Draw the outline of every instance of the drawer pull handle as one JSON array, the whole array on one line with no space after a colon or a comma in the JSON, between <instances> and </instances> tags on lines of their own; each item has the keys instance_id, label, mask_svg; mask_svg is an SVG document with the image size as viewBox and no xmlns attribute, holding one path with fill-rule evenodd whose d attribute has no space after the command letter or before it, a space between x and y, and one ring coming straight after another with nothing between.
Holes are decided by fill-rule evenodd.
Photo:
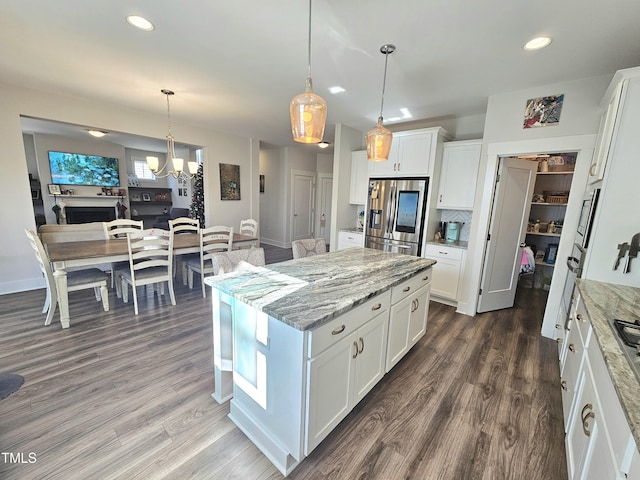
<instances>
[{"instance_id":1,"label":"drawer pull handle","mask_svg":"<svg viewBox=\"0 0 640 480\"><path fill-rule=\"evenodd\" d=\"M561 386L562 390L567 391L567 383L564 379L562 382L561 380Z\"/></svg>"},{"instance_id":2,"label":"drawer pull handle","mask_svg":"<svg viewBox=\"0 0 640 480\"><path fill-rule=\"evenodd\" d=\"M438 251L439 254L447 255L448 253L449 252Z\"/></svg>"},{"instance_id":3,"label":"drawer pull handle","mask_svg":"<svg viewBox=\"0 0 640 480\"><path fill-rule=\"evenodd\" d=\"M337 335L343 332L345 329L346 328L344 324L338 328L332 331L332 335Z\"/></svg>"},{"instance_id":4,"label":"drawer pull handle","mask_svg":"<svg viewBox=\"0 0 640 480\"><path fill-rule=\"evenodd\" d=\"M559 324L555 324L555 328L557 329L561 329L563 327Z\"/></svg>"},{"instance_id":5,"label":"drawer pull handle","mask_svg":"<svg viewBox=\"0 0 640 480\"><path fill-rule=\"evenodd\" d=\"M410 291L411 287L408 286L404 288L403 291L404 293L405 291L405 293Z\"/></svg>"},{"instance_id":6,"label":"drawer pull handle","mask_svg":"<svg viewBox=\"0 0 640 480\"><path fill-rule=\"evenodd\" d=\"M586 410L590 410L593 408L591 404L586 404L583 408L581 414L582 423L583 431L586 436L590 436L591 432L588 428L587 419L591 418L595 419L595 413L592 411L586 414L585 413Z\"/></svg>"},{"instance_id":7,"label":"drawer pull handle","mask_svg":"<svg viewBox=\"0 0 640 480\"><path fill-rule=\"evenodd\" d=\"M358 345L356 341L354 341L353 344L354 348L354 352L352 356L352 359L355 359L357 356L359 352Z\"/></svg>"},{"instance_id":8,"label":"drawer pull handle","mask_svg":"<svg viewBox=\"0 0 640 480\"><path fill-rule=\"evenodd\" d=\"M358 350L358 354L361 354L363 352L364 348L364 341L362 337L359 337L359 341L361 345L361 346Z\"/></svg>"},{"instance_id":9,"label":"drawer pull handle","mask_svg":"<svg viewBox=\"0 0 640 480\"><path fill-rule=\"evenodd\" d=\"M422 281L426 281L430 279L431 278L427 275L426 277L425 275L422 279Z\"/></svg>"},{"instance_id":10,"label":"drawer pull handle","mask_svg":"<svg viewBox=\"0 0 640 480\"><path fill-rule=\"evenodd\" d=\"M563 339L561 338L557 338L556 340L557 344L561 344L563 343Z\"/></svg>"},{"instance_id":11,"label":"drawer pull handle","mask_svg":"<svg viewBox=\"0 0 640 480\"><path fill-rule=\"evenodd\" d=\"M381 303L379 303L375 305L370 309L373 311L379 310L382 306Z\"/></svg>"},{"instance_id":12,"label":"drawer pull handle","mask_svg":"<svg viewBox=\"0 0 640 480\"><path fill-rule=\"evenodd\" d=\"M595 163L590 166L589 173L590 176L595 176L597 172L597 169L598 165L599 164Z\"/></svg>"},{"instance_id":13,"label":"drawer pull handle","mask_svg":"<svg viewBox=\"0 0 640 480\"><path fill-rule=\"evenodd\" d=\"M569 343L568 348L570 351L575 353L576 349L575 350L575 346L574 344L570 344Z\"/></svg>"}]
</instances>

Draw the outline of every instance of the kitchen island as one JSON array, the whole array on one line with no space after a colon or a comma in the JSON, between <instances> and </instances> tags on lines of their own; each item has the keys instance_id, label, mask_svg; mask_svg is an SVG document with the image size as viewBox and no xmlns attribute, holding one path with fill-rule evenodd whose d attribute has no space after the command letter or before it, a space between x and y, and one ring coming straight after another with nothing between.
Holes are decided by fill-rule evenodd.
<instances>
[{"instance_id":1,"label":"kitchen island","mask_svg":"<svg viewBox=\"0 0 640 480\"><path fill-rule=\"evenodd\" d=\"M231 399L229 417L262 451L284 475L289 474L332 430L426 332L432 266L435 260L357 247L336 252L259 267L248 266L245 270L205 279L212 288L215 390L213 397L220 402Z\"/></svg>"}]
</instances>

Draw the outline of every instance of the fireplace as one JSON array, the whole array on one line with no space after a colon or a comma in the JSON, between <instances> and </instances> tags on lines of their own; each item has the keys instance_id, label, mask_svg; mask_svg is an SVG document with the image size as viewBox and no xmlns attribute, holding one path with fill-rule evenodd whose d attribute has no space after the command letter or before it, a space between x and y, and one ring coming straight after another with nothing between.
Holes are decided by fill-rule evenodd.
<instances>
[{"instance_id":1,"label":"fireplace","mask_svg":"<svg viewBox=\"0 0 640 480\"><path fill-rule=\"evenodd\" d=\"M115 207L73 207L69 206L65 208L65 212L67 224L77 224L93 222L102 222L111 221L116 219L116 212Z\"/></svg>"}]
</instances>

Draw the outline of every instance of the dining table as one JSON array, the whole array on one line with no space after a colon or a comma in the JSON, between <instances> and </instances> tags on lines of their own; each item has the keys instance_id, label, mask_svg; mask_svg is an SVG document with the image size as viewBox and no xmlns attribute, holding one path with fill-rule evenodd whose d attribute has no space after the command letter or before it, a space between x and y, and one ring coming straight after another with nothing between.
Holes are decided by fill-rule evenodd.
<instances>
[{"instance_id":1,"label":"dining table","mask_svg":"<svg viewBox=\"0 0 640 480\"><path fill-rule=\"evenodd\" d=\"M53 275L56 283L61 325L63 329L69 328L70 322L67 283L67 269L75 267L94 267L98 265L129 260L127 238L111 238L111 239L50 243L46 244L49 259L53 266ZM200 235L193 233L182 233L174 236L173 249L174 255L180 255L200 252ZM233 248L256 245L258 238L233 232Z\"/></svg>"}]
</instances>

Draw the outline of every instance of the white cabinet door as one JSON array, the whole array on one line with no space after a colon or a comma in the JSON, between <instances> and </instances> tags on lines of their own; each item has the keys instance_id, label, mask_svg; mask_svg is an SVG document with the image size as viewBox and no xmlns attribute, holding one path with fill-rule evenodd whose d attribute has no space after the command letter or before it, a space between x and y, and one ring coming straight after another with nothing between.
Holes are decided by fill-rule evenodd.
<instances>
[{"instance_id":1,"label":"white cabinet door","mask_svg":"<svg viewBox=\"0 0 640 480\"><path fill-rule=\"evenodd\" d=\"M413 131L397 132L393 134L392 144L388 162L369 162L369 176L383 177L404 176L428 176L432 174L435 160L435 145L438 139L438 129L421 129Z\"/></svg>"},{"instance_id":2,"label":"white cabinet door","mask_svg":"<svg viewBox=\"0 0 640 480\"><path fill-rule=\"evenodd\" d=\"M355 368L352 404L354 406L372 389L383 376L385 372L385 360L388 320L386 311L359 329L357 333L357 356L355 360Z\"/></svg>"},{"instance_id":3,"label":"white cabinet door","mask_svg":"<svg viewBox=\"0 0 640 480\"><path fill-rule=\"evenodd\" d=\"M364 244L364 238L363 233L359 233L347 231L340 231L338 234L338 250L340 250L352 247L362 247Z\"/></svg>"},{"instance_id":4,"label":"white cabinet door","mask_svg":"<svg viewBox=\"0 0 640 480\"><path fill-rule=\"evenodd\" d=\"M424 257L434 259L438 262L433 267L433 275L431 289L431 294L435 297L457 301L459 281L464 261L464 250L443 245L428 244L426 247Z\"/></svg>"},{"instance_id":5,"label":"white cabinet door","mask_svg":"<svg viewBox=\"0 0 640 480\"><path fill-rule=\"evenodd\" d=\"M601 117L597 140L592 163L590 167L588 183L592 184L603 179L605 169L613 137L613 133L622 93L623 82L620 82L613 91L608 101L606 108Z\"/></svg>"},{"instance_id":6,"label":"white cabinet door","mask_svg":"<svg viewBox=\"0 0 640 480\"><path fill-rule=\"evenodd\" d=\"M410 345L414 345L426 333L427 319L428 315L431 285L427 285L419 290L412 304L412 310L409 323L409 339Z\"/></svg>"},{"instance_id":7,"label":"white cabinet door","mask_svg":"<svg viewBox=\"0 0 640 480\"><path fill-rule=\"evenodd\" d=\"M352 152L351 165L350 199L349 201L351 204L366 205L368 188L368 163L366 150L364 151L356 151Z\"/></svg>"},{"instance_id":8,"label":"white cabinet door","mask_svg":"<svg viewBox=\"0 0 640 480\"><path fill-rule=\"evenodd\" d=\"M355 370L354 361L357 355L357 333L354 333L336 343L316 357L308 361L308 367L307 376L308 380L307 393L307 432L305 444L305 455L309 454L351 410L351 387Z\"/></svg>"},{"instance_id":9,"label":"white cabinet door","mask_svg":"<svg viewBox=\"0 0 640 480\"><path fill-rule=\"evenodd\" d=\"M482 141L475 141L452 142L445 143L444 147L437 208L442 209L449 209L472 210L474 202Z\"/></svg>"},{"instance_id":10,"label":"white cabinet door","mask_svg":"<svg viewBox=\"0 0 640 480\"><path fill-rule=\"evenodd\" d=\"M577 326L574 326L568 333L565 340L567 345L564 363L561 376L562 400L564 416L565 432L569 425L569 419L573 408L577 390L579 386L578 381L584 355L584 350Z\"/></svg>"}]
</instances>

